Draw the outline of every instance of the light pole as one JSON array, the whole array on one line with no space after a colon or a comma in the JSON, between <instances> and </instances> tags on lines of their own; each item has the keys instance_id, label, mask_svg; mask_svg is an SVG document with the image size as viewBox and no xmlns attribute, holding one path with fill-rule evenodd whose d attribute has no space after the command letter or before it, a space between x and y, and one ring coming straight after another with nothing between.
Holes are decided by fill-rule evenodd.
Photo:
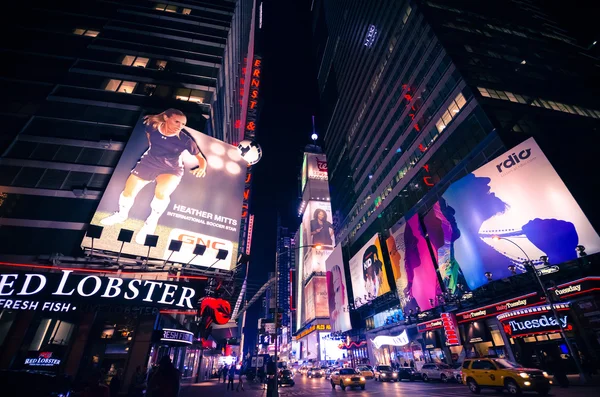
<instances>
[{"instance_id":1,"label":"light pole","mask_svg":"<svg viewBox=\"0 0 600 397\"><path fill-rule=\"evenodd\" d=\"M275 299L274 317L275 327L275 349L274 353L275 371L275 382L274 397L278 397L278 382L277 378L278 374L278 329L277 325L278 313L279 299L278 294L279 272L279 255L282 253L278 250L276 251L275 272L275 289L274 287ZM322 249L323 245L321 244L312 244L308 245L304 245L299 247L294 247L293 250L299 250L307 247L314 248L318 250Z\"/></svg>"},{"instance_id":2,"label":"light pole","mask_svg":"<svg viewBox=\"0 0 600 397\"><path fill-rule=\"evenodd\" d=\"M516 243L510 239L498 236L495 236L491 238L496 241L505 240L517 247L525 256L527 260L524 264L527 269L533 272L534 276L538 283L541 289L546 302L550 307L554 316L558 323L561 335L566 344L570 354L575 363L581 379L584 384L587 380L578 357L575 356L574 350L569 340L566 335L563 325L559 319L558 314L552 300L548 294L546 289L532 261L524 250ZM544 262L547 262L547 257L542 257Z\"/></svg>"}]
</instances>

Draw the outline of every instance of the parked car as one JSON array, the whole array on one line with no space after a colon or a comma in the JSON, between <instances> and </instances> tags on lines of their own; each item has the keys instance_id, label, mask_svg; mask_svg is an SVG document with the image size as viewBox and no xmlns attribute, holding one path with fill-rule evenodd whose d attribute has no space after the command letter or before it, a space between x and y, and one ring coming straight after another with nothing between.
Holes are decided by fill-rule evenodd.
<instances>
[{"instance_id":1,"label":"parked car","mask_svg":"<svg viewBox=\"0 0 600 397\"><path fill-rule=\"evenodd\" d=\"M463 364L462 369L462 375L464 382L469 388L472 393L479 394L482 388L486 388L495 389L501 391L506 389L511 394L520 394L524 391L533 391L544 396L549 394L551 382L547 373L539 369L525 368L518 364L505 359L480 358L482 359L466 359Z\"/></svg>"},{"instance_id":2,"label":"parked car","mask_svg":"<svg viewBox=\"0 0 600 397\"><path fill-rule=\"evenodd\" d=\"M462 379L462 364L458 364L452 364L451 366L453 370L454 379L459 383L463 384Z\"/></svg>"},{"instance_id":3,"label":"parked car","mask_svg":"<svg viewBox=\"0 0 600 397\"><path fill-rule=\"evenodd\" d=\"M284 369L279 372L278 381L279 386L288 385L292 387L296 384L293 378L293 374L291 370Z\"/></svg>"},{"instance_id":4,"label":"parked car","mask_svg":"<svg viewBox=\"0 0 600 397\"><path fill-rule=\"evenodd\" d=\"M421 369L422 379L426 382L430 380L439 380L445 383L449 382L451 380L455 380L455 376L453 368L448 365L444 363L430 363L424 364Z\"/></svg>"},{"instance_id":5,"label":"parked car","mask_svg":"<svg viewBox=\"0 0 600 397\"><path fill-rule=\"evenodd\" d=\"M361 374L361 375L367 379L373 379L374 377L374 372L372 366L370 369L369 366L360 366L355 369Z\"/></svg>"},{"instance_id":6,"label":"parked car","mask_svg":"<svg viewBox=\"0 0 600 397\"><path fill-rule=\"evenodd\" d=\"M348 387L352 388L359 387L363 390L365 390L366 384L366 378L360 374L357 370L350 368L343 368L332 373L330 382L333 390L337 384L344 390Z\"/></svg>"},{"instance_id":7,"label":"parked car","mask_svg":"<svg viewBox=\"0 0 600 397\"><path fill-rule=\"evenodd\" d=\"M411 381L418 380L416 379L421 379L421 374L415 371L415 369L410 367L400 367L398 371L397 372L397 377L399 381L405 379Z\"/></svg>"},{"instance_id":8,"label":"parked car","mask_svg":"<svg viewBox=\"0 0 600 397\"><path fill-rule=\"evenodd\" d=\"M317 367L313 367L313 368L308 369L307 373L307 377L310 378L320 378L325 376L325 371Z\"/></svg>"},{"instance_id":9,"label":"parked car","mask_svg":"<svg viewBox=\"0 0 600 397\"><path fill-rule=\"evenodd\" d=\"M398 374L390 367L392 366L384 365L379 365L375 367L374 374L375 380L384 382L385 381L389 381L393 382L398 381Z\"/></svg>"}]
</instances>

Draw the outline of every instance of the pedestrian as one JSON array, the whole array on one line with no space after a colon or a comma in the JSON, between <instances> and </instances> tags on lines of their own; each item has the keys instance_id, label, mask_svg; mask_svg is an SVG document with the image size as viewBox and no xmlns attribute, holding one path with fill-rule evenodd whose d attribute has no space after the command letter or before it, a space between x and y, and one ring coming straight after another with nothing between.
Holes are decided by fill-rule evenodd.
<instances>
[{"instance_id":1,"label":"pedestrian","mask_svg":"<svg viewBox=\"0 0 600 397\"><path fill-rule=\"evenodd\" d=\"M173 365L169 356L165 356L160 359L158 370L156 370L149 383L148 388L152 397L177 397L179 393L180 383L180 373Z\"/></svg>"},{"instance_id":2,"label":"pedestrian","mask_svg":"<svg viewBox=\"0 0 600 397\"><path fill-rule=\"evenodd\" d=\"M109 385L110 397L117 397L122 384L123 370L124 369L119 368L116 373L112 378Z\"/></svg>"},{"instance_id":3,"label":"pedestrian","mask_svg":"<svg viewBox=\"0 0 600 397\"><path fill-rule=\"evenodd\" d=\"M238 379L238 383L236 389L236 391L240 392L239 391L240 386L243 392L244 391L243 376L244 376L243 371L240 371L239 377Z\"/></svg>"},{"instance_id":4,"label":"pedestrian","mask_svg":"<svg viewBox=\"0 0 600 397\"><path fill-rule=\"evenodd\" d=\"M226 383L228 371L228 369L227 365L224 365L222 369L221 376L222 374L223 379L223 383Z\"/></svg>"},{"instance_id":5,"label":"pedestrian","mask_svg":"<svg viewBox=\"0 0 600 397\"><path fill-rule=\"evenodd\" d=\"M415 368L415 364L414 360L411 359L410 362L410 367L414 369Z\"/></svg>"},{"instance_id":6,"label":"pedestrian","mask_svg":"<svg viewBox=\"0 0 600 397\"><path fill-rule=\"evenodd\" d=\"M82 397L110 397L109 387L104 384L103 379L102 373L99 371L95 371L90 377L88 386L83 391Z\"/></svg>"},{"instance_id":7,"label":"pedestrian","mask_svg":"<svg viewBox=\"0 0 600 397\"><path fill-rule=\"evenodd\" d=\"M141 366L137 366L136 371L133 377L130 389L130 397L143 397L146 386L146 371L142 370Z\"/></svg>"},{"instance_id":8,"label":"pedestrian","mask_svg":"<svg viewBox=\"0 0 600 397\"><path fill-rule=\"evenodd\" d=\"M232 364L229 369L228 373L228 377L227 390L229 390L231 386L231 391L233 391L234 387L235 373L235 365Z\"/></svg>"}]
</instances>

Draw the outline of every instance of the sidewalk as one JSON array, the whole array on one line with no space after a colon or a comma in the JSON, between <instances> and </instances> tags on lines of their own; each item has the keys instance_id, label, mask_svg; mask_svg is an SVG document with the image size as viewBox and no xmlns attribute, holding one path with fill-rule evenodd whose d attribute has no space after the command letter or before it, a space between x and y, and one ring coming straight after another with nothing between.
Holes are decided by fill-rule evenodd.
<instances>
[{"instance_id":1,"label":"sidewalk","mask_svg":"<svg viewBox=\"0 0 600 397\"><path fill-rule=\"evenodd\" d=\"M266 395L265 390L263 390L262 385L258 383L248 382L244 379L244 392L240 391L238 392L234 391L238 384L238 375L236 378L233 391L227 389L227 383L219 382L215 379L213 379L200 383L182 384L181 388L180 397L195 397L200 396L204 397L221 396L231 393L248 395L254 397L259 397L262 395Z\"/></svg>"}]
</instances>

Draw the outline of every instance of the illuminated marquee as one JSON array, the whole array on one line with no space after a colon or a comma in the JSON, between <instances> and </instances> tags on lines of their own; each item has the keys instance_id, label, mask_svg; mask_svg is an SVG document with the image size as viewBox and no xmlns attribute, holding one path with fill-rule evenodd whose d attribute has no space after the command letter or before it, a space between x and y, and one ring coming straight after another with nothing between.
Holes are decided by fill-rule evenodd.
<instances>
[{"instance_id":1,"label":"illuminated marquee","mask_svg":"<svg viewBox=\"0 0 600 397\"><path fill-rule=\"evenodd\" d=\"M320 331L331 330L331 325L327 324L317 324L319 325L314 325L303 331L296 336L296 340L298 340L310 334L315 331Z\"/></svg>"}]
</instances>

